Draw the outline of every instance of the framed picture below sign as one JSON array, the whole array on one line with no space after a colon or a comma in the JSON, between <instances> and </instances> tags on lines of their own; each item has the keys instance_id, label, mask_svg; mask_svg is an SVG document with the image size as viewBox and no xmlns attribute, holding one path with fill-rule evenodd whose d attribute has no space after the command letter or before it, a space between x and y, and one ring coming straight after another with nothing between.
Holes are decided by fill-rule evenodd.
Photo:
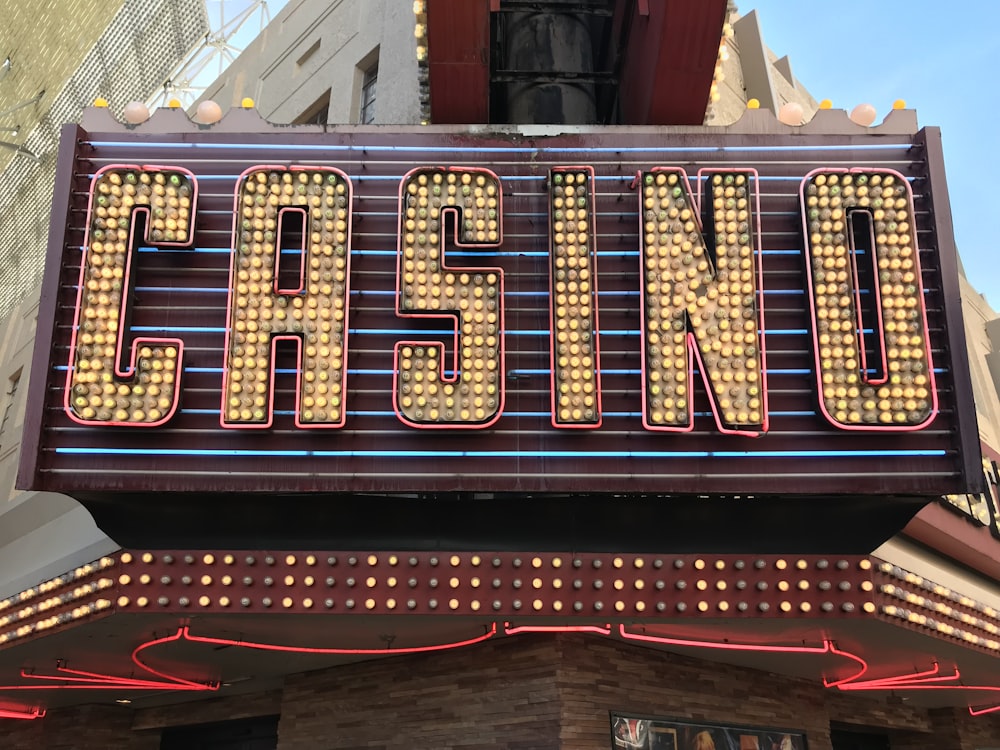
<instances>
[{"instance_id":1,"label":"framed picture below sign","mask_svg":"<svg viewBox=\"0 0 1000 750\"><path fill-rule=\"evenodd\" d=\"M612 713L611 718L612 750L807 750L806 734L795 730L704 724L657 718L642 718Z\"/></svg>"}]
</instances>

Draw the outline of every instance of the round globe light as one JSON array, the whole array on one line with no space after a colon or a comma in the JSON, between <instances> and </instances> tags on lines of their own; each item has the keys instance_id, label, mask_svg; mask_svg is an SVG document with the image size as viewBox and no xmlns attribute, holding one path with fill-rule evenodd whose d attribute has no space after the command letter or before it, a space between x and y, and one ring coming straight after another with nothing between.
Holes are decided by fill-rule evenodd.
<instances>
[{"instance_id":1,"label":"round globe light","mask_svg":"<svg viewBox=\"0 0 1000 750\"><path fill-rule=\"evenodd\" d=\"M789 102L782 105L778 112L778 117L779 121L787 125L794 126L798 126L802 124L804 113L803 107L799 104L795 102Z\"/></svg>"},{"instance_id":2,"label":"round globe light","mask_svg":"<svg viewBox=\"0 0 1000 750\"><path fill-rule=\"evenodd\" d=\"M221 119L223 114L221 107L217 102L210 100L205 100L198 105L196 112L195 118L198 123L206 125L211 125L216 123Z\"/></svg>"},{"instance_id":3,"label":"round globe light","mask_svg":"<svg viewBox=\"0 0 1000 750\"><path fill-rule=\"evenodd\" d=\"M125 106L123 112L123 116L126 122L130 124L137 125L143 123L151 116L148 108L143 102L137 101L132 101Z\"/></svg>"},{"instance_id":4,"label":"round globe light","mask_svg":"<svg viewBox=\"0 0 1000 750\"><path fill-rule=\"evenodd\" d=\"M873 105L867 103L863 103L856 106L850 113L850 119L857 124L867 127L872 125L876 118L876 111Z\"/></svg>"}]
</instances>

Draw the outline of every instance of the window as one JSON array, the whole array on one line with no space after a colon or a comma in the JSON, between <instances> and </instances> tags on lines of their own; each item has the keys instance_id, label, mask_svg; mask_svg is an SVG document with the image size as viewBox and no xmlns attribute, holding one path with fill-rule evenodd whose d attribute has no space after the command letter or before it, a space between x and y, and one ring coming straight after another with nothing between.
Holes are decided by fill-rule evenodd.
<instances>
[{"instance_id":1,"label":"window","mask_svg":"<svg viewBox=\"0 0 1000 750\"><path fill-rule=\"evenodd\" d=\"M274 750L277 746L278 716L236 720L196 726L167 728L162 732L160 750Z\"/></svg>"},{"instance_id":2,"label":"window","mask_svg":"<svg viewBox=\"0 0 1000 750\"><path fill-rule=\"evenodd\" d=\"M359 113L359 123L364 124L371 124L375 122L376 87L378 74L378 59L364 71L361 88L360 106Z\"/></svg>"},{"instance_id":3,"label":"window","mask_svg":"<svg viewBox=\"0 0 1000 750\"><path fill-rule=\"evenodd\" d=\"M329 117L330 97L330 91L328 90L298 117L294 120L294 124L315 124L324 125L328 124Z\"/></svg>"}]
</instances>

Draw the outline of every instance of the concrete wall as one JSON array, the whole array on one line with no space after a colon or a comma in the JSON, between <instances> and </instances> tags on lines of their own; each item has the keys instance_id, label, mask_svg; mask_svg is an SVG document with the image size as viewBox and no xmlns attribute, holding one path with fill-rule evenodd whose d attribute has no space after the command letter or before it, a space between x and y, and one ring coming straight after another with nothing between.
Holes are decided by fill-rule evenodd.
<instances>
[{"instance_id":1,"label":"concrete wall","mask_svg":"<svg viewBox=\"0 0 1000 750\"><path fill-rule=\"evenodd\" d=\"M750 23L742 24L740 32L726 42L730 57L722 63L723 79L719 85L720 100L711 107L710 115L706 120L707 125L728 125L740 119L746 109L747 100L754 95L747 90L752 79L757 86L766 85L773 100L775 113L784 103L795 102L803 107L805 121L810 120L818 108L818 103L806 88L795 78L787 58L781 58L768 48L759 33L759 27L751 17ZM738 20L738 14L734 13L729 20L735 24ZM761 108L767 108L762 100ZM741 41L745 48L741 50Z\"/></svg>"},{"instance_id":2,"label":"concrete wall","mask_svg":"<svg viewBox=\"0 0 1000 750\"><path fill-rule=\"evenodd\" d=\"M118 545L97 529L91 517L77 502L66 496L47 492L18 492L15 488L35 331L38 293L20 304L0 326L0 599L118 549Z\"/></svg>"},{"instance_id":3,"label":"concrete wall","mask_svg":"<svg viewBox=\"0 0 1000 750\"><path fill-rule=\"evenodd\" d=\"M329 93L328 124L358 123L362 74L377 59L380 73L376 89L375 124L419 124L415 24L412 3L395 0L337 0L322 3L314 0L292 0L212 87L207 89L203 98L217 100L224 109L239 105L244 97L252 97L262 117L276 123L292 123L309 113Z\"/></svg>"},{"instance_id":4,"label":"concrete wall","mask_svg":"<svg viewBox=\"0 0 1000 750\"><path fill-rule=\"evenodd\" d=\"M961 280L961 293L966 336L973 387L975 393L980 439L1000 452L1000 367L990 367L991 360L996 360L1000 350L1000 318L981 294L977 293L971 283L963 276Z\"/></svg>"}]
</instances>

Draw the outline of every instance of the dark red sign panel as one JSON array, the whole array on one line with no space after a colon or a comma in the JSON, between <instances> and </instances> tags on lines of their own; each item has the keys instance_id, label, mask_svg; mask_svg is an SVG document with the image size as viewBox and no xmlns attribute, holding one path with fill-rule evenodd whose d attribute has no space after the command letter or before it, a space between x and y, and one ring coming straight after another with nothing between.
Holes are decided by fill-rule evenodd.
<instances>
[{"instance_id":1,"label":"dark red sign panel","mask_svg":"<svg viewBox=\"0 0 1000 750\"><path fill-rule=\"evenodd\" d=\"M70 126L64 139L21 475L22 485L88 497L107 492L316 493L912 494L963 493L980 471L957 288L957 271L937 133L832 135L734 134L715 130L615 129L547 136L432 129L234 132L89 132Z\"/></svg>"}]
</instances>

